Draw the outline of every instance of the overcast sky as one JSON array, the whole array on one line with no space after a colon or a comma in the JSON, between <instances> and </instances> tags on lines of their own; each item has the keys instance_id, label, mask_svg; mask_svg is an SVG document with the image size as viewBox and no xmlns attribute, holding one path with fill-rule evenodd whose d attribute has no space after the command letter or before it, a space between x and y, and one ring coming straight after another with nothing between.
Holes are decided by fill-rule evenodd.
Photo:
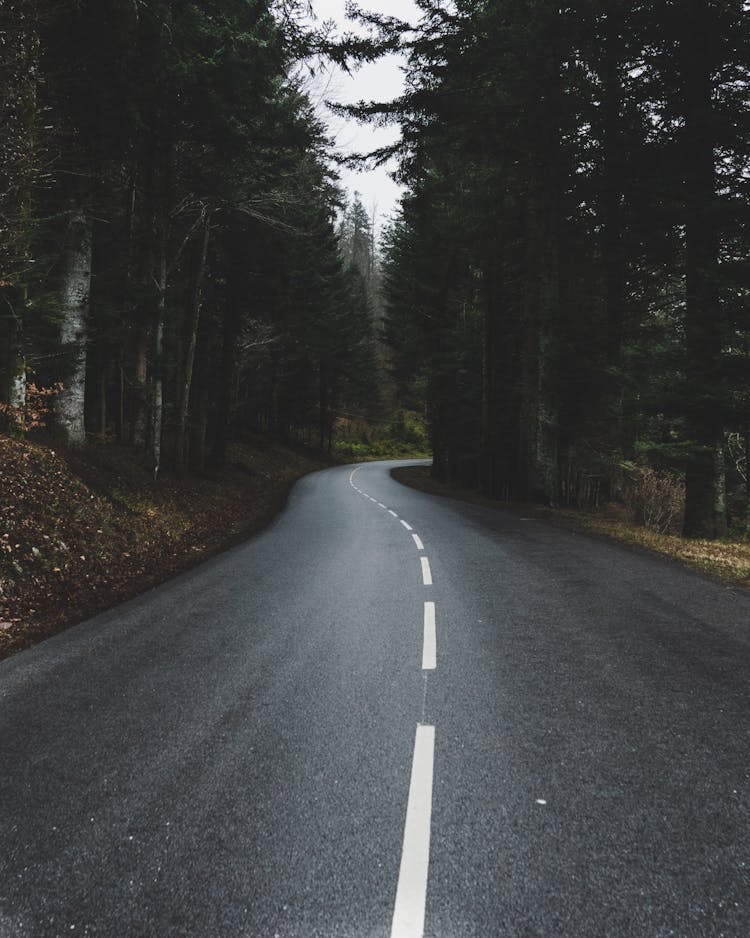
<instances>
[{"instance_id":1,"label":"overcast sky","mask_svg":"<svg viewBox=\"0 0 750 938\"><path fill-rule=\"evenodd\" d=\"M326 118L339 150L344 153L367 152L395 140L399 133L398 127L375 129L352 120L345 120L324 108L322 102L327 99L343 103L351 103L361 100L389 100L401 94L403 85L399 56L388 56L373 64L364 65L350 76L335 67L316 79L311 90L313 99L320 102L319 113ZM357 173L341 168L342 183L350 192L359 191L364 204L371 214L375 204L379 218L377 228L381 227L383 218L392 213L402 189L389 177L387 168L383 167L370 172ZM345 18L345 0L311 0L318 21L334 20L339 25L339 32L354 31L365 32L363 28ZM395 16L416 23L419 11L410 0L360 0L360 6L366 10Z\"/></svg>"}]
</instances>

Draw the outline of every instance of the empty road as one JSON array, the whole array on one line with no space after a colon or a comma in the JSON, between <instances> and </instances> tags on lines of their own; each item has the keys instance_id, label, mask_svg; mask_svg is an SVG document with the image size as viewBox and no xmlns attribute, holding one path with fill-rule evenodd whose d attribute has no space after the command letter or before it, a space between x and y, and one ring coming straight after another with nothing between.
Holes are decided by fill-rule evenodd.
<instances>
[{"instance_id":1,"label":"empty road","mask_svg":"<svg viewBox=\"0 0 750 938\"><path fill-rule=\"evenodd\" d=\"M442 938L750 935L750 596L636 550L546 525L511 511L494 511L413 491L390 478L391 462L317 472L296 485L286 509L263 534L131 601L0 664L0 938L35 936L246 936L250 938Z\"/></svg>"}]
</instances>

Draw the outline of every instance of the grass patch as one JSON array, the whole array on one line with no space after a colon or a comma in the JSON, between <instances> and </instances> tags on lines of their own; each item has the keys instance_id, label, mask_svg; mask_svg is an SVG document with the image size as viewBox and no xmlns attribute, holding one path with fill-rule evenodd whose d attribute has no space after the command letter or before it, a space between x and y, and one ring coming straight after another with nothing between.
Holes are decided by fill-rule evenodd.
<instances>
[{"instance_id":1,"label":"grass patch","mask_svg":"<svg viewBox=\"0 0 750 938\"><path fill-rule=\"evenodd\" d=\"M430 454L429 442L424 420L416 412L402 409L395 412L389 420L377 423L356 418L340 418L336 421L333 451L335 457L347 461L363 461L385 459L413 459L429 458Z\"/></svg>"}]
</instances>

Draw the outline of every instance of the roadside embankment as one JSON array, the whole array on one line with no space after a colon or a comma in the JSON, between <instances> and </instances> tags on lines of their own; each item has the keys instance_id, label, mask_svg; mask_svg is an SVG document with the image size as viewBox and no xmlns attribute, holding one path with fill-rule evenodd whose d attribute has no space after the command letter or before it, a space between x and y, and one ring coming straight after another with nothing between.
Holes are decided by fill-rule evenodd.
<instances>
[{"instance_id":1,"label":"roadside embankment","mask_svg":"<svg viewBox=\"0 0 750 938\"><path fill-rule=\"evenodd\" d=\"M291 485L304 474L327 465L312 454L299 452L259 436L230 448L227 466L196 477L177 478L165 474L156 484L127 448L91 445L82 455L69 455L37 443L19 441L0 434L0 659L43 639L72 624L135 595L263 528L283 505Z\"/></svg>"}]
</instances>

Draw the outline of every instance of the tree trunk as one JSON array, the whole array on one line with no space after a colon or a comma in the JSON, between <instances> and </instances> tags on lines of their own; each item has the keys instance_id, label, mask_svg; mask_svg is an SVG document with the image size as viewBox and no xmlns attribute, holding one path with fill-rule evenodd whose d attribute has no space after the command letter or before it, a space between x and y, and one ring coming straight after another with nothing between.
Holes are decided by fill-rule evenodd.
<instances>
[{"instance_id":1,"label":"tree trunk","mask_svg":"<svg viewBox=\"0 0 750 938\"><path fill-rule=\"evenodd\" d=\"M151 401L150 452L153 468L154 479L157 480L161 465L161 455L163 412L163 342L166 306L166 297L168 280L166 230L164 229L160 242L159 272L157 281L158 289L154 335L154 354Z\"/></svg>"},{"instance_id":2,"label":"tree trunk","mask_svg":"<svg viewBox=\"0 0 750 938\"><path fill-rule=\"evenodd\" d=\"M493 499L506 499L520 495L517 473L519 462L519 430L516 381L518 376L513 333L513 311L510 298L504 294L498 268L500 263L496 247L485 260L482 278L483 298L482 373L482 399L479 483L482 494Z\"/></svg>"},{"instance_id":3,"label":"tree trunk","mask_svg":"<svg viewBox=\"0 0 750 938\"><path fill-rule=\"evenodd\" d=\"M559 458L559 400L557 374L557 349L560 308L559 245L557 206L558 192L551 192L546 202L545 223L541 245L540 294L539 379L539 394L537 444L537 458L538 474L542 481L544 496L551 506L559 505L560 485Z\"/></svg>"},{"instance_id":4,"label":"tree trunk","mask_svg":"<svg viewBox=\"0 0 750 938\"><path fill-rule=\"evenodd\" d=\"M556 380L556 348L559 326L559 247L557 210L558 194L554 189L555 170L550 166L549 173L532 179L526 210L526 259L522 337L521 401L519 406L521 417L519 461L521 465L522 497L541 498L555 505L559 497L558 436L558 410Z\"/></svg>"},{"instance_id":5,"label":"tree trunk","mask_svg":"<svg viewBox=\"0 0 750 938\"><path fill-rule=\"evenodd\" d=\"M26 363L23 350L22 335L22 321L8 299L9 314L7 318L7 343L5 357L5 382L0 399L22 412L26 402Z\"/></svg>"},{"instance_id":6,"label":"tree trunk","mask_svg":"<svg viewBox=\"0 0 750 938\"><path fill-rule=\"evenodd\" d=\"M326 373L322 363L320 367L319 390L319 443L321 452L325 452L325 446L327 423L327 418L329 405L328 396L328 386L326 378Z\"/></svg>"},{"instance_id":7,"label":"tree trunk","mask_svg":"<svg viewBox=\"0 0 750 938\"><path fill-rule=\"evenodd\" d=\"M108 413L107 408L108 386L107 363L106 358L102 355L99 362L97 405L97 431L102 443L106 442L108 425L107 420Z\"/></svg>"},{"instance_id":8,"label":"tree trunk","mask_svg":"<svg viewBox=\"0 0 750 938\"><path fill-rule=\"evenodd\" d=\"M539 307L538 272L539 256L538 211L535 193L530 191L526 198L524 239L525 245L525 259L522 324L521 329L521 354L519 456L519 474L521 485L518 495L523 499L536 496L540 488L536 467L540 375L539 368Z\"/></svg>"},{"instance_id":9,"label":"tree trunk","mask_svg":"<svg viewBox=\"0 0 750 938\"><path fill-rule=\"evenodd\" d=\"M0 109L3 119L0 141L0 186L2 198L2 242L0 246L0 392L0 401L11 406L22 423L26 400L26 365L23 343L23 324L28 302L28 287L26 281L31 263L31 244L35 219L32 204L32 187L40 167L36 144L38 113L38 93L40 46L38 30L38 11L33 3L23 2L10 6L5 17L2 47L4 84L0 91ZM6 283L3 278L14 271L13 283Z\"/></svg>"},{"instance_id":10,"label":"tree trunk","mask_svg":"<svg viewBox=\"0 0 750 938\"><path fill-rule=\"evenodd\" d=\"M713 45L712 12L706 0L686 0L684 11L680 53L685 113L684 158L686 289L685 317L688 439L694 444L686 469L686 502L683 534L689 537L718 537L726 532L725 481L723 452L724 440L720 395L722 338L721 315L717 282L718 245L712 90Z\"/></svg>"},{"instance_id":11,"label":"tree trunk","mask_svg":"<svg viewBox=\"0 0 750 938\"><path fill-rule=\"evenodd\" d=\"M86 442L84 410L87 343L87 325L89 306L93 233L93 219L86 213L78 210L69 221L63 264L60 341L65 351L67 362L67 375L62 392L56 397L55 408L57 429L65 445L72 447L82 446Z\"/></svg>"},{"instance_id":12,"label":"tree trunk","mask_svg":"<svg viewBox=\"0 0 750 938\"><path fill-rule=\"evenodd\" d=\"M189 464L192 471L203 473L206 468L207 442L210 392L215 383L211 379L210 364L211 350L211 333L213 324L208 317L202 316L199 328L196 347L190 396L190 417L188 435ZM209 284L204 293L204 302L209 309L216 304L212 296Z\"/></svg>"},{"instance_id":13,"label":"tree trunk","mask_svg":"<svg viewBox=\"0 0 750 938\"><path fill-rule=\"evenodd\" d=\"M229 260L227 276L226 304L224 310L221 355L221 368L215 434L211 455L212 461L218 465L225 464L230 427L232 420L232 394L235 383L236 367L236 348L242 325L242 285L245 279L241 277L243 258L239 248L241 241L241 233L238 226L231 225L227 236L231 239L227 249Z\"/></svg>"},{"instance_id":14,"label":"tree trunk","mask_svg":"<svg viewBox=\"0 0 750 938\"><path fill-rule=\"evenodd\" d=\"M202 299L203 283L206 271L210 233L210 212L206 209L204 213L203 233L197 267L191 307L187 322L186 336L187 342L179 400L178 423L175 450L175 464L178 472L184 472L187 465L187 429L190 395Z\"/></svg>"},{"instance_id":15,"label":"tree trunk","mask_svg":"<svg viewBox=\"0 0 750 938\"><path fill-rule=\"evenodd\" d=\"M134 382L134 392L133 399L134 409L132 429L132 442L135 447L142 450L146 446L148 417L148 396L147 389L148 367L148 349L149 339L148 332L144 327L138 330L135 353Z\"/></svg>"},{"instance_id":16,"label":"tree trunk","mask_svg":"<svg viewBox=\"0 0 750 938\"><path fill-rule=\"evenodd\" d=\"M605 13L602 73L603 96L602 100L603 122L602 138L601 247L604 288L604 337L603 346L606 352L607 373L602 381L606 392L602 397L601 420L614 429L615 441L623 448L632 442L623 438L622 399L622 381L618 373L620 365L624 334L625 298L625 256L623 242L623 182L626 170L622 128L622 101L623 97L622 76L624 55L623 42L624 19L622 0L611 0Z\"/></svg>"}]
</instances>

